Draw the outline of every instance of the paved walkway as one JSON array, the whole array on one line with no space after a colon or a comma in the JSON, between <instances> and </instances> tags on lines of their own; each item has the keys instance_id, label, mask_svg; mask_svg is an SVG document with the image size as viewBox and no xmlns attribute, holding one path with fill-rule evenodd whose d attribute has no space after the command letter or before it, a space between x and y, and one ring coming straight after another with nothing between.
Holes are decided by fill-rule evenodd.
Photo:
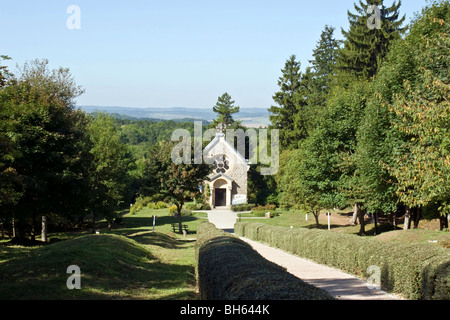
<instances>
[{"instance_id":1,"label":"paved walkway","mask_svg":"<svg viewBox=\"0 0 450 320\"><path fill-rule=\"evenodd\" d=\"M288 272L310 284L325 290L338 299L343 300L397 300L397 298L383 291L375 289L370 289L367 284L359 279L344 273L340 270L317 264L308 260L295 256L279 249L268 246L245 238L240 238L248 243L260 254L265 258L287 269ZM217 228L221 229L234 234L234 225L237 220L237 213L227 209L216 209L207 211L209 222L213 223Z\"/></svg>"},{"instance_id":2,"label":"paved walkway","mask_svg":"<svg viewBox=\"0 0 450 320\"><path fill-rule=\"evenodd\" d=\"M350 275L346 274L339 270L325 266L317 264L313 262L293 255L279 249L268 246L245 238L240 238L244 241L248 243L262 256L268 260L273 262L285 268L290 273L308 283L317 287L325 290L338 299L343 300L397 300L397 298L388 294L382 290L370 289L366 283Z\"/></svg>"},{"instance_id":3,"label":"paved walkway","mask_svg":"<svg viewBox=\"0 0 450 320\"><path fill-rule=\"evenodd\" d=\"M233 210L226 209L222 209L217 209L205 211L208 213L208 218L209 222L213 224L219 229L221 229L231 233L234 233L234 226L237 220L237 213L232 211Z\"/></svg>"}]
</instances>

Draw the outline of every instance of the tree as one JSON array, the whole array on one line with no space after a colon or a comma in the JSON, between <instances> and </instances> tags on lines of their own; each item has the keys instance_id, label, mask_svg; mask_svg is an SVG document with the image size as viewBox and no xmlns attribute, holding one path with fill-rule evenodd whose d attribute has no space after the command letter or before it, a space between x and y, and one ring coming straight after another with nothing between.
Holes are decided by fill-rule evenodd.
<instances>
[{"instance_id":1,"label":"tree","mask_svg":"<svg viewBox=\"0 0 450 320\"><path fill-rule=\"evenodd\" d=\"M399 19L400 16L399 11L401 4L400 0L396 3L394 2L391 7L387 7L383 4L384 0L365 0L365 2L359 0L359 5L353 5L358 13L354 14L348 11L348 16L350 24L350 29L346 31L342 29L342 32L345 37L344 46L339 50L337 58L337 69L340 71L341 81L349 76L364 79L370 79L375 76L390 46L393 41L400 38L404 30L401 26L405 20L405 16ZM368 10L374 5L380 9L381 28L370 29L367 23L372 13Z\"/></svg>"},{"instance_id":2,"label":"tree","mask_svg":"<svg viewBox=\"0 0 450 320\"><path fill-rule=\"evenodd\" d=\"M215 129L220 125L224 125L224 130L229 129L236 129L240 126L240 122L233 119L233 114L240 112L240 106L234 106L235 102L228 93L224 93L222 96L218 97L218 100L216 104L213 108L213 111L219 115L213 122L210 127Z\"/></svg>"},{"instance_id":3,"label":"tree","mask_svg":"<svg viewBox=\"0 0 450 320\"><path fill-rule=\"evenodd\" d=\"M11 76L11 75L7 67L8 66L4 66L0 65L0 88L5 86L7 82L8 77ZM9 56L5 55L0 55L0 61L3 60L11 60L11 58Z\"/></svg>"},{"instance_id":4,"label":"tree","mask_svg":"<svg viewBox=\"0 0 450 320\"><path fill-rule=\"evenodd\" d=\"M89 139L89 156L90 160L88 176L89 182L89 204L87 207L91 211L93 226L95 223L96 216L106 217L110 225L114 217L114 211L123 203L124 197L128 183L128 177L129 167L132 162L129 156L129 152L126 145L122 143L119 133L112 118L104 114L99 114L91 119L87 127L87 132Z\"/></svg>"},{"instance_id":5,"label":"tree","mask_svg":"<svg viewBox=\"0 0 450 320\"><path fill-rule=\"evenodd\" d=\"M411 213L415 214L415 227L417 227L422 209L426 210L428 215L431 209L444 205L447 191L443 183L448 165L445 156L449 152L445 148L445 137L448 126L448 102L444 99L448 84L448 40L448 25L444 22L448 17L448 4L435 4L429 8L424 9L424 13L412 23L409 35L393 44L373 84L374 95L367 104L363 120L358 130L358 145L353 157L356 168L355 172L357 176L356 183L360 188L364 202L364 209L373 214L381 213L388 214L406 206L406 216L405 227L408 228L408 219Z\"/></svg>"},{"instance_id":6,"label":"tree","mask_svg":"<svg viewBox=\"0 0 450 320\"><path fill-rule=\"evenodd\" d=\"M308 98L308 103L310 111L316 113L316 109L323 109L326 104L328 94L330 93L332 81L336 74L336 66L337 52L340 46L341 41L335 39L334 34L335 28L331 27L327 25L321 35L316 47L313 51L314 60L310 60L313 70L313 76L312 91Z\"/></svg>"},{"instance_id":7,"label":"tree","mask_svg":"<svg viewBox=\"0 0 450 320\"><path fill-rule=\"evenodd\" d=\"M450 106L449 97L450 87L448 73L450 66L450 42L448 36L450 29L450 6L447 1L439 6L435 4L429 9L421 20L416 23L411 35L419 35L416 52L416 58L420 66L418 70L418 79L417 83L405 82L405 92L396 95L396 100L388 106L396 116L392 124L405 138L403 145L394 154L395 164L391 169L398 180L398 188L397 192L402 202L411 207L423 208L429 205L438 204L441 215L446 217L450 211L450 189L448 183L450 179L450 142L449 138L450 118Z\"/></svg>"},{"instance_id":8,"label":"tree","mask_svg":"<svg viewBox=\"0 0 450 320\"><path fill-rule=\"evenodd\" d=\"M305 104L303 96L299 94L301 83L302 75L300 71L300 63L296 61L296 56L292 55L286 62L281 76L278 81L280 91L275 93L273 99L277 105L269 108L271 125L271 129L278 129L280 134L281 149L290 149L297 148L299 141L303 139L307 136L306 121L303 117Z\"/></svg>"},{"instance_id":9,"label":"tree","mask_svg":"<svg viewBox=\"0 0 450 320\"><path fill-rule=\"evenodd\" d=\"M13 166L14 159L21 156L20 155L10 136L9 132L12 128L12 123L10 115L10 111L7 107L5 101L3 87L5 87L7 83L7 79L10 74L6 66L0 66L0 148L0 206L3 210L6 205L16 204L21 195L20 188L21 182L17 171ZM0 56L0 60L7 60L11 58L6 56ZM7 219L2 219L1 223ZM4 214L6 214L6 208Z\"/></svg>"},{"instance_id":10,"label":"tree","mask_svg":"<svg viewBox=\"0 0 450 320\"><path fill-rule=\"evenodd\" d=\"M174 142L160 142L154 146L152 152L153 156L150 162L152 174L158 182L159 186L159 193L164 198L174 203L177 208L177 215L179 226L179 233L182 234L182 209L186 201L193 198L200 193L200 188L207 176L211 171L210 165L203 164L175 164L172 160L172 152L175 146Z\"/></svg>"},{"instance_id":11,"label":"tree","mask_svg":"<svg viewBox=\"0 0 450 320\"><path fill-rule=\"evenodd\" d=\"M72 187L82 180L83 169L80 165L80 156L79 143L83 135L83 128L79 124L81 112L75 109L74 99L84 91L76 85L68 69L49 70L47 60L36 60L23 66L19 78L12 78L2 90L1 95L1 103L7 112L9 125L8 134L12 143L20 156L13 159L11 165L16 171L21 182L22 194L20 198L11 210L14 217L20 219L19 235L24 236L25 223L31 224L31 239L35 237L35 227L38 215L66 215L66 206L71 205L75 206L80 201L71 196Z\"/></svg>"},{"instance_id":12,"label":"tree","mask_svg":"<svg viewBox=\"0 0 450 320\"><path fill-rule=\"evenodd\" d=\"M317 43L316 47L313 51L313 55L314 59L310 61L317 77L322 80L323 85L321 87L328 91L328 86L327 84L335 73L336 58L337 50L339 47L341 41L335 39L334 34L335 28L331 26L326 25L324 29L321 34L320 39Z\"/></svg>"}]
</instances>

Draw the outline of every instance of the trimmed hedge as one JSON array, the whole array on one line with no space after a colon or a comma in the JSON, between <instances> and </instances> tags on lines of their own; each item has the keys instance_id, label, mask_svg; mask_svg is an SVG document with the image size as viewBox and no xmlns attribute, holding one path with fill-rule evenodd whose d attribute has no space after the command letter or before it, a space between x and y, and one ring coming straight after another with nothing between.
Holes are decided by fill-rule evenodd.
<instances>
[{"instance_id":1,"label":"trimmed hedge","mask_svg":"<svg viewBox=\"0 0 450 320\"><path fill-rule=\"evenodd\" d=\"M261 256L248 244L230 234L216 228L213 224L206 222L200 225L197 230L196 255L197 266L196 271L200 294L202 300L333 300L334 298L325 291L308 284L289 273L283 268L267 260Z\"/></svg>"},{"instance_id":2,"label":"trimmed hedge","mask_svg":"<svg viewBox=\"0 0 450 320\"><path fill-rule=\"evenodd\" d=\"M381 273L381 287L384 291L400 294L408 299L443 300L450 300L450 253L448 249L421 244L388 243L354 235L335 233L323 230L301 228L297 229L291 229L259 223L240 222L235 225L235 235L266 243L272 246L319 263L340 269L345 272L366 279L371 276L369 266L379 266Z\"/></svg>"}]
</instances>

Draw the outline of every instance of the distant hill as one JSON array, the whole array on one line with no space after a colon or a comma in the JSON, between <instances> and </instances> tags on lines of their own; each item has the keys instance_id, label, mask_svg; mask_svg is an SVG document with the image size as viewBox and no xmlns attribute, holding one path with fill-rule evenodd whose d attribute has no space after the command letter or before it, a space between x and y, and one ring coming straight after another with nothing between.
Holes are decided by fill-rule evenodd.
<instances>
[{"instance_id":1,"label":"distant hill","mask_svg":"<svg viewBox=\"0 0 450 320\"><path fill-rule=\"evenodd\" d=\"M78 106L87 113L104 112L121 115L125 117L141 119L144 118L158 120L181 120L192 121L196 120L211 121L216 118L216 114L210 109L173 107L171 108L143 108L129 107L107 106ZM238 115L237 113L236 120L241 120L244 125L253 126L265 126L270 124L268 110L264 108L242 108L242 106Z\"/></svg>"}]
</instances>

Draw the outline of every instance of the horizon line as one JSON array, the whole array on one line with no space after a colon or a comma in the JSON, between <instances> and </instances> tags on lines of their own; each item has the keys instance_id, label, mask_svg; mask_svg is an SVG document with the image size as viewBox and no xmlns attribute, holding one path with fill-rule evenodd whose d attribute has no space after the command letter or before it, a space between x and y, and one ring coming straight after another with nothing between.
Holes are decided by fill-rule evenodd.
<instances>
[{"instance_id":1,"label":"horizon line","mask_svg":"<svg viewBox=\"0 0 450 320\"><path fill-rule=\"evenodd\" d=\"M181 107L177 106L165 107L158 107L144 106L146 107L138 106L124 106L104 105L92 105L88 104L78 105L77 103L76 107L89 107L110 108L125 108L146 109L156 108L161 109L173 109L177 108L186 109L205 109L212 110L212 107ZM262 107L239 107L242 109L263 109L267 110L270 108Z\"/></svg>"}]
</instances>

